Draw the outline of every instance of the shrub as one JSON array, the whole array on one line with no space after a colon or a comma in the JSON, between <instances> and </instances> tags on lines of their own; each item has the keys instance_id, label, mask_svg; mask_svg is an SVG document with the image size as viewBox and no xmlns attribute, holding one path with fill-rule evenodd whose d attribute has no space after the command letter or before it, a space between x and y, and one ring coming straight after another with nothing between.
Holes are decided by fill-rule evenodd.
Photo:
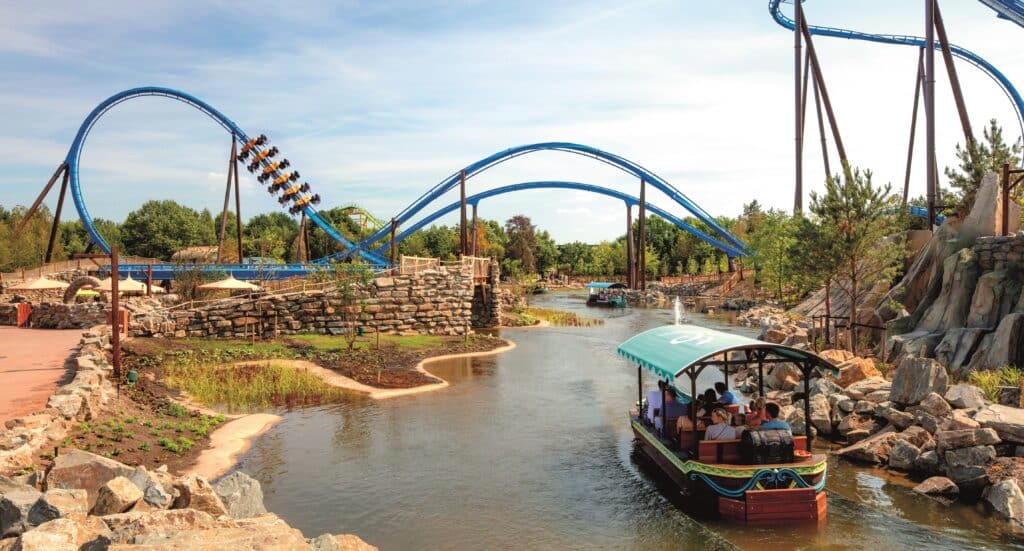
<instances>
[{"instance_id":1,"label":"shrub","mask_svg":"<svg viewBox=\"0 0 1024 551\"><path fill-rule=\"evenodd\" d=\"M1022 376L1021 371L1008 365L1005 365L993 370L973 371L969 374L968 381L982 390L987 400L994 403L998 403L999 399L999 387L1003 386L1020 387Z\"/></svg>"}]
</instances>

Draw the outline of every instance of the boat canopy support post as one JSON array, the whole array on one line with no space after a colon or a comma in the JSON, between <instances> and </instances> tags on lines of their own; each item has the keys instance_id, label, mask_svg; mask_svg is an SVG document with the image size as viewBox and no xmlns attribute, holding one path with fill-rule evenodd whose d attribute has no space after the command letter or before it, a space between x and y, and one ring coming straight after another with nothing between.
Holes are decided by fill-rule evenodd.
<instances>
[{"instance_id":1,"label":"boat canopy support post","mask_svg":"<svg viewBox=\"0 0 1024 551\"><path fill-rule=\"evenodd\" d=\"M764 387L764 358L765 354L761 351L756 351L755 354L756 354L758 369L758 375L759 395L761 398L765 398Z\"/></svg>"},{"instance_id":2,"label":"boat canopy support post","mask_svg":"<svg viewBox=\"0 0 1024 551\"><path fill-rule=\"evenodd\" d=\"M638 416L641 420L643 417L641 409L643 402L642 372L643 368L638 363L637 367L638 375L638 397L637 408Z\"/></svg>"},{"instance_id":3,"label":"boat canopy support post","mask_svg":"<svg viewBox=\"0 0 1024 551\"><path fill-rule=\"evenodd\" d=\"M810 450L813 438L812 433L812 424L810 418L810 376L814 368L814 363L807 361L801 362L801 368L804 384L804 413L805 433L807 441L807 449Z\"/></svg>"},{"instance_id":4,"label":"boat canopy support post","mask_svg":"<svg viewBox=\"0 0 1024 551\"><path fill-rule=\"evenodd\" d=\"M668 439L668 433L666 407L666 389L668 385L668 379L666 378L665 384L661 390L661 411L660 411L662 419L662 436Z\"/></svg>"},{"instance_id":5,"label":"boat canopy support post","mask_svg":"<svg viewBox=\"0 0 1024 551\"><path fill-rule=\"evenodd\" d=\"M729 384L729 371L728 352L723 352L724 370L724 384L726 385L726 389L728 390Z\"/></svg>"}]
</instances>

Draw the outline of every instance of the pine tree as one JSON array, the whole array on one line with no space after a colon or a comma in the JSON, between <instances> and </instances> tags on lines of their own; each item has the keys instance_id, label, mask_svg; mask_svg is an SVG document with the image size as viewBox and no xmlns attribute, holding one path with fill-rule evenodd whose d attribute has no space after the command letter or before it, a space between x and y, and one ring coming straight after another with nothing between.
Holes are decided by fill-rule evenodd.
<instances>
[{"instance_id":1,"label":"pine tree","mask_svg":"<svg viewBox=\"0 0 1024 551\"><path fill-rule=\"evenodd\" d=\"M959 166L955 169L947 167L944 172L951 186L959 190L957 211L966 213L972 207L977 190L984 175L990 172L1001 174L1004 163L1008 163L1012 169L1020 165L1021 154L1024 149L1020 137L1011 146L1004 141L1001 128L995 119L991 119L988 127L983 130L984 144L976 140L966 147L956 146L956 156L959 160Z\"/></svg>"},{"instance_id":2,"label":"pine tree","mask_svg":"<svg viewBox=\"0 0 1024 551\"><path fill-rule=\"evenodd\" d=\"M837 176L828 178L824 195L811 192L810 211L815 215L821 228L820 243L806 245L821 247L822 269L827 272L830 263L837 267L833 281L849 299L849 321L851 329L857 321L857 305L876 283L893 279L898 273L906 253L903 237L894 234L901 229L897 199L891 194L891 185L879 188L872 184L870 171L853 169L845 165L842 183Z\"/></svg>"}]
</instances>

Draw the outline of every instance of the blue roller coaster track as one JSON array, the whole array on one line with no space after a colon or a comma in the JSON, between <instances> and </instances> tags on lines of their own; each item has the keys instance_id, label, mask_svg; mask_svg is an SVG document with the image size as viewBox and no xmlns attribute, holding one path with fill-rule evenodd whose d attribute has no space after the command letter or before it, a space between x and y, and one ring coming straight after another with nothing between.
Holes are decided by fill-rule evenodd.
<instances>
[{"instance_id":1,"label":"blue roller coaster track","mask_svg":"<svg viewBox=\"0 0 1024 551\"><path fill-rule=\"evenodd\" d=\"M470 205L477 205L481 200L509 193L538 189L562 189L582 191L603 195L621 200L627 205L636 206L640 199L622 192L590 184L562 181L538 181L514 184L492 189L467 197L466 202ZM743 250L718 240L674 215L648 202L645 208L650 212L661 217L733 257L741 257L748 254ZM396 236L395 241L399 243L414 233L441 217L459 209L461 204L456 201L428 215L409 226ZM390 248L390 242L386 242L376 252L382 253Z\"/></svg>"},{"instance_id":2,"label":"blue roller coaster track","mask_svg":"<svg viewBox=\"0 0 1024 551\"><path fill-rule=\"evenodd\" d=\"M463 172L467 180L501 163L524 155L541 151L557 151L586 156L607 164L643 180L667 195L715 232L723 241L713 240L716 246L735 256L747 256L746 245L722 226L708 213L667 181L643 167L622 157L590 146L566 142L547 142L524 145L503 150L469 165L440 182L399 213L395 218L400 225L410 220L428 205L458 186ZM358 244L360 249L367 249L388 236L391 228L382 228ZM707 241L708 236L701 232L698 236Z\"/></svg>"},{"instance_id":3,"label":"blue roller coaster track","mask_svg":"<svg viewBox=\"0 0 1024 551\"><path fill-rule=\"evenodd\" d=\"M82 123L65 159L68 169L72 198L79 216L93 243L108 254L111 250L109 245L96 227L84 201L80 183L79 170L80 159L87 136L97 121L108 111L119 104L134 98L152 96L169 98L185 103L210 117L241 143L249 142L249 136L235 123L222 113L205 102L185 92L163 87L140 87L123 91L110 97L95 107ZM301 207L311 221L322 229L334 240L350 251L357 250L357 246L348 240L335 228L317 213L311 204L307 203ZM359 251L372 264L384 265L387 261L371 252Z\"/></svg>"},{"instance_id":4,"label":"blue roller coaster track","mask_svg":"<svg viewBox=\"0 0 1024 551\"><path fill-rule=\"evenodd\" d=\"M954 44L950 44L950 50L953 55L977 67L997 83L1013 104L1022 136L1024 136L1024 100L1007 77L993 65L977 54ZM814 35L865 41L877 43L922 47L927 47L926 39L918 36L868 33L853 30L822 26L808 25L809 32ZM1024 27L1024 3L1019 0L978 0L982 3L996 11L999 16ZM790 30L795 30L795 21L781 13L781 4L784 0L769 0L768 6L770 14L779 25ZM936 49L942 48L937 41L931 46Z\"/></svg>"}]
</instances>

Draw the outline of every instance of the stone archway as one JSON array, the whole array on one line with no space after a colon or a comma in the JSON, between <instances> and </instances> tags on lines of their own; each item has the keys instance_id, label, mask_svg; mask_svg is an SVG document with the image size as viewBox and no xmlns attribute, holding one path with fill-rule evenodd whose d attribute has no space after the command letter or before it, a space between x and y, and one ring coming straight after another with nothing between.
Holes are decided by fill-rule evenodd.
<instances>
[{"instance_id":1,"label":"stone archway","mask_svg":"<svg viewBox=\"0 0 1024 551\"><path fill-rule=\"evenodd\" d=\"M63 297L63 302L66 304L74 303L77 292L83 288L96 288L100 286L100 282L97 278L89 276L84 276L75 279L66 290Z\"/></svg>"}]
</instances>

